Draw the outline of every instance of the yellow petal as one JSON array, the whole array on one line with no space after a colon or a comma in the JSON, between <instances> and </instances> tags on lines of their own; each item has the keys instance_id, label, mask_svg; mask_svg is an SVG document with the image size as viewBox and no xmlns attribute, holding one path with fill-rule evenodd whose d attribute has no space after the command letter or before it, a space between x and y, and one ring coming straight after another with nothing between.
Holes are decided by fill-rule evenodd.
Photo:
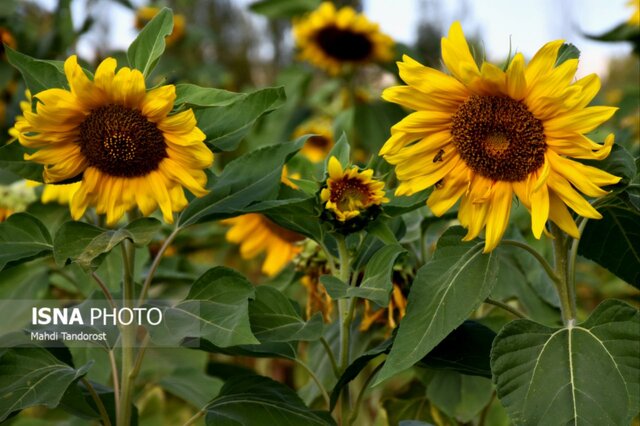
<instances>
[{"instance_id":1,"label":"yellow petal","mask_svg":"<svg viewBox=\"0 0 640 426\"><path fill-rule=\"evenodd\" d=\"M525 66L524 56L520 53L519 53L514 56L506 72L507 88L507 94L513 99L518 101L524 98L527 88L524 70Z\"/></svg>"},{"instance_id":2,"label":"yellow petal","mask_svg":"<svg viewBox=\"0 0 640 426\"><path fill-rule=\"evenodd\" d=\"M556 63L558 51L565 40L556 40L546 44L536 53L527 66L525 73L527 84L530 86L536 83L538 79L542 78L548 73L549 73Z\"/></svg>"},{"instance_id":3,"label":"yellow petal","mask_svg":"<svg viewBox=\"0 0 640 426\"><path fill-rule=\"evenodd\" d=\"M460 81L467 84L479 77L480 73L478 68L472 56L462 30L460 23L456 21L451 26L447 38L443 38L441 43L442 57L447 69Z\"/></svg>"},{"instance_id":4,"label":"yellow petal","mask_svg":"<svg viewBox=\"0 0 640 426\"><path fill-rule=\"evenodd\" d=\"M580 238L580 233L573 219L566 206L558 196L553 192L549 192L549 202L550 206L549 211L549 219L551 220L566 233L574 238Z\"/></svg>"},{"instance_id":5,"label":"yellow petal","mask_svg":"<svg viewBox=\"0 0 640 426\"><path fill-rule=\"evenodd\" d=\"M539 189L535 191L530 195L531 205L531 215L532 231L535 238L539 239L545 227L549 214L549 193L546 185L542 185Z\"/></svg>"},{"instance_id":6,"label":"yellow petal","mask_svg":"<svg viewBox=\"0 0 640 426\"><path fill-rule=\"evenodd\" d=\"M342 166L339 161L335 156L332 156L329 161L328 166L328 171L330 179L334 179L335 180L340 179L343 175L343 171Z\"/></svg>"},{"instance_id":7,"label":"yellow petal","mask_svg":"<svg viewBox=\"0 0 640 426\"><path fill-rule=\"evenodd\" d=\"M492 251L499 243L506 229L509 219L512 202L513 193L510 182L496 182L494 186L492 199L489 205L489 209L487 215L485 243L484 253Z\"/></svg>"},{"instance_id":8,"label":"yellow petal","mask_svg":"<svg viewBox=\"0 0 640 426\"><path fill-rule=\"evenodd\" d=\"M565 178L553 171L549 174L548 183L549 186L559 198L578 214L585 217L595 219L599 219L603 216L596 210L569 184Z\"/></svg>"}]
</instances>

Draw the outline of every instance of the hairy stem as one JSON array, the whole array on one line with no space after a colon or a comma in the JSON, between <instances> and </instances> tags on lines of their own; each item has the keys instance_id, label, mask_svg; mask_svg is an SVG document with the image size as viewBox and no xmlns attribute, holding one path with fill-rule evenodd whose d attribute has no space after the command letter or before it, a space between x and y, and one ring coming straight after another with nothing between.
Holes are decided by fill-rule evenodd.
<instances>
[{"instance_id":1,"label":"hairy stem","mask_svg":"<svg viewBox=\"0 0 640 426\"><path fill-rule=\"evenodd\" d=\"M553 238L555 265L555 273L559 280L556 286L560 300L562 316L564 324L571 326L575 323L576 317L576 303L575 292L573 286L573 278L569 278L569 253L568 249L569 237L558 227L552 223L551 226L551 231Z\"/></svg>"}]
</instances>

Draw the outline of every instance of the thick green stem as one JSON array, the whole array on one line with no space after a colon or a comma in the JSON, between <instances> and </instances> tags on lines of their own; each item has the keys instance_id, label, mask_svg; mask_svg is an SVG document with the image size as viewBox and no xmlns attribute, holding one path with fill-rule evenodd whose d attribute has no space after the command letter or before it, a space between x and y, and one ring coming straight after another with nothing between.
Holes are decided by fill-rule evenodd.
<instances>
[{"instance_id":1,"label":"thick green stem","mask_svg":"<svg viewBox=\"0 0 640 426\"><path fill-rule=\"evenodd\" d=\"M574 325L576 318L576 298L573 283L573 278L569 276L569 252L568 247L569 239L563 231L554 224L551 224L551 231L553 238L555 265L555 273L559 280L556 286L560 300L562 316L564 324L570 326Z\"/></svg>"},{"instance_id":2,"label":"thick green stem","mask_svg":"<svg viewBox=\"0 0 640 426\"><path fill-rule=\"evenodd\" d=\"M350 316L349 301L346 299L338 299L338 310L340 325L340 371L343 373L349 364L350 327ZM340 262L339 279L344 283L348 285L350 281L350 259L344 236L338 235L336 238L338 245L339 257ZM349 388L348 385L343 388L341 410L343 422L347 420L349 416L350 406L350 399Z\"/></svg>"},{"instance_id":3,"label":"thick green stem","mask_svg":"<svg viewBox=\"0 0 640 426\"><path fill-rule=\"evenodd\" d=\"M133 321L130 325L121 325L122 345L121 376L120 413L118 417L117 426L129 426L131 417L131 405L133 394L133 378L131 375L134 359L134 351L136 326ZM123 307L134 308L133 302L134 296L134 279L133 275L135 250L132 243L128 240L124 240L121 246L122 247L124 271L123 290Z\"/></svg>"}]
</instances>

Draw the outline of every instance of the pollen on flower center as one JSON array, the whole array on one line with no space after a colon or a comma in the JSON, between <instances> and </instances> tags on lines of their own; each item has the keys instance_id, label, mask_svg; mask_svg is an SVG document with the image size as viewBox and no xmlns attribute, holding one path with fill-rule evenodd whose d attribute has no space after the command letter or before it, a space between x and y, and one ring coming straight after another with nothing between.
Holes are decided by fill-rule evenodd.
<instances>
[{"instance_id":1,"label":"pollen on flower center","mask_svg":"<svg viewBox=\"0 0 640 426\"><path fill-rule=\"evenodd\" d=\"M354 201L359 201L365 206L368 200L369 202L370 194L369 188L358 179L349 178L351 179L344 179L334 182L331 188L330 200L342 208L342 206Z\"/></svg>"},{"instance_id":2,"label":"pollen on flower center","mask_svg":"<svg viewBox=\"0 0 640 426\"><path fill-rule=\"evenodd\" d=\"M373 51L373 45L371 41L366 35L343 29L333 26L329 26L320 30L315 36L318 44L326 54L336 59L344 61L359 61L367 59Z\"/></svg>"},{"instance_id":3,"label":"pollen on flower center","mask_svg":"<svg viewBox=\"0 0 640 426\"><path fill-rule=\"evenodd\" d=\"M80 143L81 151L88 161L90 165L112 176L128 177L143 176L156 169L163 158L167 157L166 148L163 133L139 111L121 105L109 104L93 110L80 125Z\"/></svg>"},{"instance_id":4,"label":"pollen on flower center","mask_svg":"<svg viewBox=\"0 0 640 426\"><path fill-rule=\"evenodd\" d=\"M545 152L547 147L542 122L533 116L524 104L508 97L473 95L461 105L453 116L451 130L453 141L461 157L472 170L488 178L501 181L522 181L531 173L543 165Z\"/></svg>"}]
</instances>

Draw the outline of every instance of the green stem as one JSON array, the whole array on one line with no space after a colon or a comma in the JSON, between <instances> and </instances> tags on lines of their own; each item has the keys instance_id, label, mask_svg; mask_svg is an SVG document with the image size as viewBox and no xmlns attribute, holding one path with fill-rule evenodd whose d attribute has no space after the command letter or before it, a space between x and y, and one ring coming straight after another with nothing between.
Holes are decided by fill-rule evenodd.
<instances>
[{"instance_id":1,"label":"green stem","mask_svg":"<svg viewBox=\"0 0 640 426\"><path fill-rule=\"evenodd\" d=\"M570 297L575 297L575 273L577 254L580 239L573 239L570 250L569 259L568 271L569 283L569 291L574 294ZM578 227L579 233L581 236L587 224L589 218L580 217L581 220L578 223Z\"/></svg>"},{"instance_id":2,"label":"green stem","mask_svg":"<svg viewBox=\"0 0 640 426\"><path fill-rule=\"evenodd\" d=\"M338 309L340 325L340 371L344 372L349 364L350 327L350 311L347 299L338 299ZM338 244L339 258L340 262L339 279L346 284L349 285L350 269L350 259L344 235L337 235L336 238ZM349 387L347 384L343 390L341 404L341 410L343 422L347 420L349 416L350 406L350 401Z\"/></svg>"},{"instance_id":3,"label":"green stem","mask_svg":"<svg viewBox=\"0 0 640 426\"><path fill-rule=\"evenodd\" d=\"M133 363L136 325L133 322L128 325L123 325L121 330L122 336L121 384L120 409L117 426L129 426L131 418L131 405L133 393L133 382L131 374ZM124 270L123 291L123 306L129 308L133 308L134 288L133 269L135 252L132 243L128 240L124 240L121 246L122 248Z\"/></svg>"},{"instance_id":4,"label":"green stem","mask_svg":"<svg viewBox=\"0 0 640 426\"><path fill-rule=\"evenodd\" d=\"M92 272L92 276L100 288L102 292L108 301L112 309L116 309L116 305L114 300L108 288L102 279L98 276L96 272Z\"/></svg>"},{"instance_id":5,"label":"green stem","mask_svg":"<svg viewBox=\"0 0 640 426\"><path fill-rule=\"evenodd\" d=\"M526 319L527 317L525 314L521 312L517 309L511 306L506 303L493 299L489 298L486 298L484 302L485 303L493 305L499 307L504 310L509 312L515 316L519 318Z\"/></svg>"},{"instance_id":6,"label":"green stem","mask_svg":"<svg viewBox=\"0 0 640 426\"><path fill-rule=\"evenodd\" d=\"M204 408L199 411L193 416L185 422L183 426L190 426L194 424L197 420L204 416L205 412L205 408Z\"/></svg>"},{"instance_id":7,"label":"green stem","mask_svg":"<svg viewBox=\"0 0 640 426\"><path fill-rule=\"evenodd\" d=\"M332 369L333 372L336 378L340 378L340 371L335 357L330 345L324 337L320 337L320 341L326 352L330 362Z\"/></svg>"},{"instance_id":8,"label":"green stem","mask_svg":"<svg viewBox=\"0 0 640 426\"><path fill-rule=\"evenodd\" d=\"M559 280L556 286L561 304L561 311L564 324L570 326L574 325L576 318L576 303L575 292L572 285L572 279L569 279L568 238L561 229L552 223L551 226L551 232L554 238L553 240L555 264L555 273Z\"/></svg>"},{"instance_id":9,"label":"green stem","mask_svg":"<svg viewBox=\"0 0 640 426\"><path fill-rule=\"evenodd\" d=\"M137 302L137 306L139 306L143 303L145 299L156 271L162 259L164 253L173 241L179 232L183 228L176 227L167 238L156 255L146 277L139 297Z\"/></svg>"},{"instance_id":10,"label":"green stem","mask_svg":"<svg viewBox=\"0 0 640 426\"><path fill-rule=\"evenodd\" d=\"M88 390L90 395L95 403L97 407L103 422L104 426L111 426L111 422L107 413L107 411L102 401L91 383L84 376L81 380Z\"/></svg>"},{"instance_id":11,"label":"green stem","mask_svg":"<svg viewBox=\"0 0 640 426\"><path fill-rule=\"evenodd\" d=\"M116 420L119 416L120 410L120 401L118 396L120 395L120 390L118 373L116 360L115 358L115 354L113 350L109 350L108 353L111 368L113 385L114 394L115 396L114 401L116 416Z\"/></svg>"},{"instance_id":12,"label":"green stem","mask_svg":"<svg viewBox=\"0 0 640 426\"><path fill-rule=\"evenodd\" d=\"M502 244L515 246L523 249L531 254L540 264L543 268L547 274L557 286L560 282L560 278L557 274L557 272L540 253L527 244L519 241L513 240L504 240L500 243Z\"/></svg>"},{"instance_id":13,"label":"green stem","mask_svg":"<svg viewBox=\"0 0 640 426\"><path fill-rule=\"evenodd\" d=\"M362 401L365 393L368 387L372 380L384 365L384 362L382 362L374 368L365 381L358 395L355 403L353 412L352 412L347 421L346 426L348 426L354 423L358 416L360 407L362 405Z\"/></svg>"},{"instance_id":14,"label":"green stem","mask_svg":"<svg viewBox=\"0 0 640 426\"><path fill-rule=\"evenodd\" d=\"M330 405L330 399L328 394L326 390L317 376L309 366L298 358L293 358L294 362L303 368L310 376L317 386L320 391L328 408Z\"/></svg>"}]
</instances>

